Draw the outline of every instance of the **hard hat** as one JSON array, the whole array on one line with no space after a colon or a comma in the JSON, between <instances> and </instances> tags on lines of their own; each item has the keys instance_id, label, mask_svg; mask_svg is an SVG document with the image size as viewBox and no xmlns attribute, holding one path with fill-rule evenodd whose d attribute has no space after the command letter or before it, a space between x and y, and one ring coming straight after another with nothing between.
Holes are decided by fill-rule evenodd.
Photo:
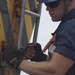
<instances>
[{"instance_id":1,"label":"hard hat","mask_svg":"<svg viewBox=\"0 0 75 75\"><path fill-rule=\"evenodd\" d=\"M46 3L50 2L59 1L57 0L38 0L40 4L41 3Z\"/></svg>"}]
</instances>

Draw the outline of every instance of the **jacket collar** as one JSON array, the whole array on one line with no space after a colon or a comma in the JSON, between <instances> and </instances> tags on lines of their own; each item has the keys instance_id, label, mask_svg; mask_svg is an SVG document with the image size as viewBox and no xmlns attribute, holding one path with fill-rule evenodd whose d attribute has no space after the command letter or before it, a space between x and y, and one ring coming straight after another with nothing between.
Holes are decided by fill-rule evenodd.
<instances>
[{"instance_id":1,"label":"jacket collar","mask_svg":"<svg viewBox=\"0 0 75 75\"><path fill-rule=\"evenodd\" d=\"M75 9L74 9L72 10L68 13L68 14L63 17L59 25L55 31L55 32L51 34L53 35L58 32L59 29L61 28L62 24L71 19L75 18Z\"/></svg>"}]
</instances>

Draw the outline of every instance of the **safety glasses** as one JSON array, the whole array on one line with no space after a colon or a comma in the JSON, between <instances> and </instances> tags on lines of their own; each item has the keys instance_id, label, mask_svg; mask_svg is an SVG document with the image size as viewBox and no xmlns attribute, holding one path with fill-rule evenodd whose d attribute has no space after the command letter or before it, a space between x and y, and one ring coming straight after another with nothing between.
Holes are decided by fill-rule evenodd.
<instances>
[{"instance_id":1,"label":"safety glasses","mask_svg":"<svg viewBox=\"0 0 75 75\"><path fill-rule=\"evenodd\" d=\"M50 7L53 8L57 7L59 5L60 1L60 0L57 1L45 3L45 5Z\"/></svg>"}]
</instances>

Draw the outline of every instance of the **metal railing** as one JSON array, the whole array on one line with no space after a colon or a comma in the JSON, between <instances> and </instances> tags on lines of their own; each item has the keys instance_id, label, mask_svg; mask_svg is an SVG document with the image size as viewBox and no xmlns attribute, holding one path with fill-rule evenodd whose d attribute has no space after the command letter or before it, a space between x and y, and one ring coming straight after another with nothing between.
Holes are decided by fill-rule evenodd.
<instances>
[{"instance_id":1,"label":"metal railing","mask_svg":"<svg viewBox=\"0 0 75 75\"><path fill-rule=\"evenodd\" d=\"M39 26L40 18L41 8L41 4L39 5L39 9L38 13L35 13L31 11L25 9L25 6L26 0L23 0L22 9L21 15L20 26L19 34L18 43L18 49L20 49L20 47L22 42L21 42L23 31L24 23L23 25L24 21L24 14L28 14L29 15L37 17L36 18L36 23L33 36L33 43L37 41L37 38Z\"/></svg>"}]
</instances>

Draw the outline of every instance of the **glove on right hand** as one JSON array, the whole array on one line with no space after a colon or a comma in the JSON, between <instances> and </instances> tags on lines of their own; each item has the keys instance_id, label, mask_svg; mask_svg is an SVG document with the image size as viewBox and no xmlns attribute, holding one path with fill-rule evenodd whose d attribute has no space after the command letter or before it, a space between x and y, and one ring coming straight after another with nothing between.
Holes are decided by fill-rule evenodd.
<instances>
[{"instance_id":1,"label":"glove on right hand","mask_svg":"<svg viewBox=\"0 0 75 75\"><path fill-rule=\"evenodd\" d=\"M7 47L6 51L2 53L2 57L6 62L6 63L12 67L13 68L18 69L18 68L24 57L24 51L23 53L24 49L21 48L20 51L17 47L13 46L8 46L10 47Z\"/></svg>"},{"instance_id":2,"label":"glove on right hand","mask_svg":"<svg viewBox=\"0 0 75 75\"><path fill-rule=\"evenodd\" d=\"M44 54L41 48L41 45L38 43L36 43L34 47L35 52L35 56L29 60L38 62L41 61L45 61L47 57L48 56Z\"/></svg>"}]
</instances>

